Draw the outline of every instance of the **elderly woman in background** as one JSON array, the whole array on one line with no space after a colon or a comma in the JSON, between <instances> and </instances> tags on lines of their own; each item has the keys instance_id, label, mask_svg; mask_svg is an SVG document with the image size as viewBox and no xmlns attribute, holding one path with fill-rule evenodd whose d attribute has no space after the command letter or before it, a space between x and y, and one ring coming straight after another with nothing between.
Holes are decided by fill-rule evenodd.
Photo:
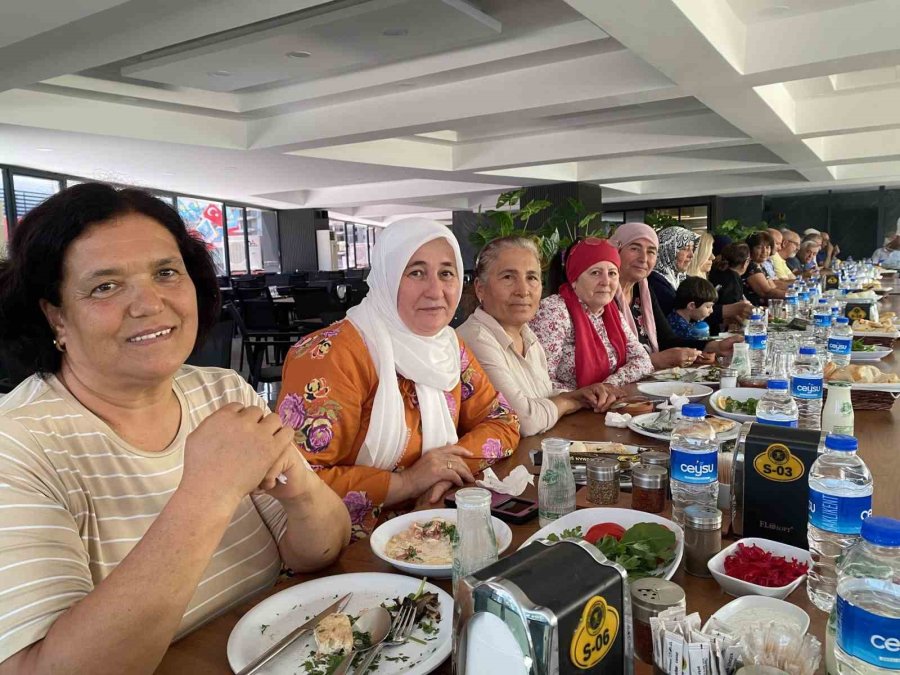
<instances>
[{"instance_id":1,"label":"elderly woman in background","mask_svg":"<svg viewBox=\"0 0 900 675\"><path fill-rule=\"evenodd\" d=\"M543 346L547 356L550 379L556 389L572 390L600 383L616 386L637 381L654 370L648 355L624 320L618 307L613 301L619 282L620 257L615 247L606 240L589 238L575 243L566 251L562 251L554 258L551 281L557 292L543 300L530 326Z\"/></svg>"},{"instance_id":2,"label":"elderly woman in background","mask_svg":"<svg viewBox=\"0 0 900 675\"><path fill-rule=\"evenodd\" d=\"M656 263L658 246L657 233L649 226L642 223L625 223L616 229L609 242L617 247L621 261L619 290L616 299L628 326L649 353L655 369L689 365L698 359L713 359L715 354L725 354L730 352L732 344L742 338L731 338L721 341L683 338L674 334L647 280ZM721 316L723 311L731 312L733 308L715 309L712 317Z\"/></svg>"},{"instance_id":3,"label":"elderly woman in background","mask_svg":"<svg viewBox=\"0 0 900 675\"><path fill-rule=\"evenodd\" d=\"M659 245L655 268L648 278L648 282L665 316L671 312L674 306L675 293L680 283L687 275L687 270L693 259L695 246L700 238L698 234L678 226L666 227L659 232Z\"/></svg>"},{"instance_id":4,"label":"elderly woman in background","mask_svg":"<svg viewBox=\"0 0 900 675\"><path fill-rule=\"evenodd\" d=\"M382 232L372 254L369 291L362 303L348 311L346 319L308 336L294 346L286 359L278 408L284 422L295 429L295 440L317 473L343 498L351 513L355 537L371 532L383 507L403 507L418 499L436 503L450 487L473 482L473 473L512 453L519 440L519 421L503 397L497 392L475 358L449 325L460 299L462 262L457 241L448 227L426 219L412 218L395 222Z\"/></svg>"},{"instance_id":5,"label":"elderly woman in background","mask_svg":"<svg viewBox=\"0 0 900 675\"><path fill-rule=\"evenodd\" d=\"M0 263L0 342L34 373L0 403L0 611L0 672L152 673L172 641L275 582L283 565L310 572L334 561L349 538L349 516L338 498L311 470L292 442L292 435L246 382L231 370L185 366L184 361L218 318L219 302L215 270L204 244L190 235L175 210L145 192L86 182L58 193L28 213L13 232L9 258Z\"/></svg>"},{"instance_id":6,"label":"elderly woman in background","mask_svg":"<svg viewBox=\"0 0 900 675\"><path fill-rule=\"evenodd\" d=\"M774 247L772 236L763 230L749 235L746 241L750 254L750 262L742 277L745 297L756 306L766 305L769 299L785 298L785 288L768 276L762 265L768 260Z\"/></svg>"},{"instance_id":7,"label":"elderly woman in background","mask_svg":"<svg viewBox=\"0 0 900 675\"><path fill-rule=\"evenodd\" d=\"M715 257L712 250L714 241L713 235L707 232L703 232L700 236L692 259L687 269L686 274L688 277L695 276L707 279Z\"/></svg>"},{"instance_id":8,"label":"elderly woman in background","mask_svg":"<svg viewBox=\"0 0 900 675\"><path fill-rule=\"evenodd\" d=\"M533 239L519 236L498 238L487 244L478 256L475 272L475 292L480 305L456 331L470 348L496 388L505 396L519 417L523 437L541 433L553 427L560 417L585 408L600 412L607 410L616 397L613 388L598 383L570 391L555 390L549 378L546 355L539 341L527 324L537 314L542 292L542 277L540 253Z\"/></svg>"}]
</instances>

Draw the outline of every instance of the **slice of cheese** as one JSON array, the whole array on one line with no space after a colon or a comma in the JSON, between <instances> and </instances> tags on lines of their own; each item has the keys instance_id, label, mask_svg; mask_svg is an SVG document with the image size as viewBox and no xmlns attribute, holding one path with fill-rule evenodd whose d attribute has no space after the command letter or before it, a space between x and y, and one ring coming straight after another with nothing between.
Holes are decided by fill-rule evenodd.
<instances>
[{"instance_id":1,"label":"slice of cheese","mask_svg":"<svg viewBox=\"0 0 900 675\"><path fill-rule=\"evenodd\" d=\"M319 623L314 630L318 654L327 655L343 651L347 654L353 647L353 638L351 624L348 615L341 613L334 613L324 617Z\"/></svg>"}]
</instances>

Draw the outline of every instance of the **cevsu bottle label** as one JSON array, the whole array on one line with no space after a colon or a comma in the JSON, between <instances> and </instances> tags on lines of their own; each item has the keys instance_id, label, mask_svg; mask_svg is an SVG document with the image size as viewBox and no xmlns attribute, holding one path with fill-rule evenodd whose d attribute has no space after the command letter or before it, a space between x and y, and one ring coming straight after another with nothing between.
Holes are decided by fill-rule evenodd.
<instances>
[{"instance_id":1,"label":"cevsu bottle label","mask_svg":"<svg viewBox=\"0 0 900 675\"><path fill-rule=\"evenodd\" d=\"M791 377L791 394L794 398L809 399L821 399L823 396L823 379L822 375L814 376L795 375Z\"/></svg>"},{"instance_id":2,"label":"cevsu bottle label","mask_svg":"<svg viewBox=\"0 0 900 675\"><path fill-rule=\"evenodd\" d=\"M672 479L686 483L707 484L716 481L718 477L718 454L716 450L700 453L689 452L682 449L672 448L670 454L670 460Z\"/></svg>"},{"instance_id":3,"label":"cevsu bottle label","mask_svg":"<svg viewBox=\"0 0 900 675\"><path fill-rule=\"evenodd\" d=\"M851 603L838 594L836 601L837 624L836 635L838 646L847 654L879 668L900 671L900 619L877 615Z\"/></svg>"},{"instance_id":4,"label":"cevsu bottle label","mask_svg":"<svg viewBox=\"0 0 900 675\"><path fill-rule=\"evenodd\" d=\"M798 418L775 418L757 414L756 421L762 424L776 426L791 427L795 428L798 427Z\"/></svg>"},{"instance_id":5,"label":"cevsu bottle label","mask_svg":"<svg viewBox=\"0 0 900 675\"><path fill-rule=\"evenodd\" d=\"M764 334L751 334L745 335L745 341L751 350L763 350L767 348L767 334L763 333Z\"/></svg>"},{"instance_id":6,"label":"cevsu bottle label","mask_svg":"<svg viewBox=\"0 0 900 675\"><path fill-rule=\"evenodd\" d=\"M815 325L818 327L826 328L831 326L832 317L830 311L827 313L817 313L814 315Z\"/></svg>"},{"instance_id":7,"label":"cevsu bottle label","mask_svg":"<svg viewBox=\"0 0 900 675\"><path fill-rule=\"evenodd\" d=\"M850 354L852 349L852 337L830 337L827 341L827 351L832 354L845 355Z\"/></svg>"},{"instance_id":8,"label":"cevsu bottle label","mask_svg":"<svg viewBox=\"0 0 900 675\"><path fill-rule=\"evenodd\" d=\"M862 521L872 514L872 498L871 494L865 496L855 497L832 495L811 488L809 495L809 521L811 525L825 531L842 534L860 534Z\"/></svg>"}]
</instances>

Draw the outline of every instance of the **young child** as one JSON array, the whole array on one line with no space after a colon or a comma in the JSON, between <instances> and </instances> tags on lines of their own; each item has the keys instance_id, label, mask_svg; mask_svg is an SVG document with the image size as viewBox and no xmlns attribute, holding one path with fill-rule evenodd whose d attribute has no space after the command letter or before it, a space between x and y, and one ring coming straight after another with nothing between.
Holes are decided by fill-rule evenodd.
<instances>
[{"instance_id":1,"label":"young child","mask_svg":"<svg viewBox=\"0 0 900 675\"><path fill-rule=\"evenodd\" d=\"M717 293L715 287L707 280L701 277L691 276L682 281L676 292L674 308L667 318L673 330L678 337L691 338L700 337L695 328L696 323L705 319L712 313L713 305L717 299Z\"/></svg>"}]
</instances>

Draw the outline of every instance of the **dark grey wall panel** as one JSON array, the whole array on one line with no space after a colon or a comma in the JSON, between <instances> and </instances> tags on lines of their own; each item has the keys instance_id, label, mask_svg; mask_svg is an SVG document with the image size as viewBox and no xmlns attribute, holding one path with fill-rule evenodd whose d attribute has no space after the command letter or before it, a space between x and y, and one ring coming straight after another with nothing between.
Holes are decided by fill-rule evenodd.
<instances>
[{"instance_id":1,"label":"dark grey wall panel","mask_svg":"<svg viewBox=\"0 0 900 675\"><path fill-rule=\"evenodd\" d=\"M280 210L279 216L282 271L286 273L297 271L316 271L318 267L316 244L316 230L328 228L327 211L311 209Z\"/></svg>"}]
</instances>

